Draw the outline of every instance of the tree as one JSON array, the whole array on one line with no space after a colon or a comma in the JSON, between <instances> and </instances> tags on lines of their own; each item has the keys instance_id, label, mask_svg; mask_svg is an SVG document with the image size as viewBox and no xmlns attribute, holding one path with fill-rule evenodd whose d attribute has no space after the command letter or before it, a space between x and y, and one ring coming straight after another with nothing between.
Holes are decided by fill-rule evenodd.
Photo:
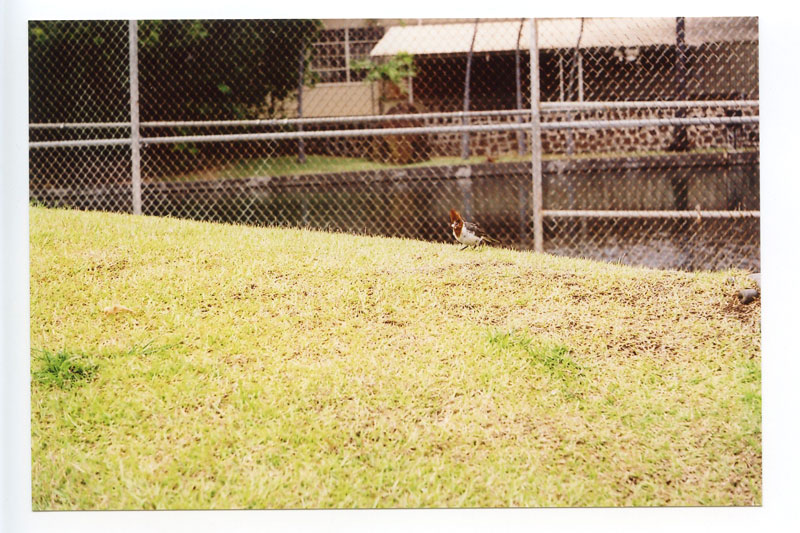
<instances>
[{"instance_id":1,"label":"tree","mask_svg":"<svg viewBox=\"0 0 800 533\"><path fill-rule=\"evenodd\" d=\"M140 113L142 121L230 119L274 116L280 112L283 102L297 90L300 51L309 47L316 37L321 24L319 20L152 20L139 22ZM128 120L128 44L127 23L118 21L48 21L29 23L31 120L46 122L116 120Z\"/></svg>"},{"instance_id":2,"label":"tree","mask_svg":"<svg viewBox=\"0 0 800 533\"><path fill-rule=\"evenodd\" d=\"M414 55L400 50L396 55L378 62L369 59L353 60L352 69L356 71L366 71L364 82L369 83L378 82L380 94L379 101L379 112L383 115L385 103L394 97L407 95L406 83L416 76L416 69L414 63ZM413 103L409 97L409 103Z\"/></svg>"},{"instance_id":3,"label":"tree","mask_svg":"<svg viewBox=\"0 0 800 533\"><path fill-rule=\"evenodd\" d=\"M296 90L300 64L296 59L316 38L321 22L312 20L220 20L192 21L143 21L140 25L140 63L141 111L143 120L239 119L263 116L272 117L279 113L283 102Z\"/></svg>"},{"instance_id":4,"label":"tree","mask_svg":"<svg viewBox=\"0 0 800 533\"><path fill-rule=\"evenodd\" d=\"M29 25L29 121L34 122L100 122L127 121L129 116L128 47L128 21L53 21L39 22L31 21Z\"/></svg>"}]
</instances>

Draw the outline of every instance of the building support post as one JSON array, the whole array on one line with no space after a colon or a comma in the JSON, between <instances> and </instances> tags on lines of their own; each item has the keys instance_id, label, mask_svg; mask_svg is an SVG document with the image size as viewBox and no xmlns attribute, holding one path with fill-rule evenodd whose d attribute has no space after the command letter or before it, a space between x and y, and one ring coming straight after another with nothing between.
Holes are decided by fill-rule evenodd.
<instances>
[{"instance_id":1,"label":"building support post","mask_svg":"<svg viewBox=\"0 0 800 533\"><path fill-rule=\"evenodd\" d=\"M467 59L466 68L464 93L463 106L463 110L465 114L469 111L470 105L470 94L471 70L475 40L478 30L479 19L475 19L475 22L472 39ZM467 160L470 154L469 143L469 132L462 132L462 140L461 155L462 159ZM461 122L466 126L469 122L467 116L465 115Z\"/></svg>"},{"instance_id":2,"label":"building support post","mask_svg":"<svg viewBox=\"0 0 800 533\"><path fill-rule=\"evenodd\" d=\"M517 38L515 53L515 78L516 100L516 109L522 109L522 95L521 82L520 59L520 42L524 25L524 19L521 19ZM518 155L523 155L525 151L524 133L521 129L516 132L517 142L517 147ZM522 124L522 116L518 115L516 120L518 124Z\"/></svg>"},{"instance_id":3,"label":"building support post","mask_svg":"<svg viewBox=\"0 0 800 533\"><path fill-rule=\"evenodd\" d=\"M540 81L539 77L538 28L537 20L533 18L529 20L530 28L530 62L531 110L532 194L534 252L543 252L543 209L542 186L542 150L540 120Z\"/></svg>"},{"instance_id":4,"label":"building support post","mask_svg":"<svg viewBox=\"0 0 800 533\"><path fill-rule=\"evenodd\" d=\"M297 115L299 119L303 117L303 94L305 78L306 49L304 45L300 50L299 54L298 77ZM297 160L300 165L306 164L305 143L303 138L298 138L298 151ZM298 132L303 132L303 125L301 122L298 126ZM348 77L349 75L349 68L348 70Z\"/></svg>"}]
</instances>

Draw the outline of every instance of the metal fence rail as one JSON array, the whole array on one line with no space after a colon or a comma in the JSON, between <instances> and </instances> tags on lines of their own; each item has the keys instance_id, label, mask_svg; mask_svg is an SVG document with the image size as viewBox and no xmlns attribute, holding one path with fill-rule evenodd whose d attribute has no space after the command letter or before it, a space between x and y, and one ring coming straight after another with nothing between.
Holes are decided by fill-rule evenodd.
<instances>
[{"instance_id":1,"label":"metal fence rail","mask_svg":"<svg viewBox=\"0 0 800 533\"><path fill-rule=\"evenodd\" d=\"M132 145L145 144L197 142L216 142L343 137L420 134L508 131L529 131L532 127L528 124L467 125L441 126L437 127L425 126L398 128L310 131L295 131L243 134L211 135L196 135L153 137L141 136L137 127L136 138L127 139L104 139L65 141L34 141L29 143L29 147L33 148L110 145L127 143ZM582 129L625 128L653 126L757 124L760 118L755 117L710 117L592 121L588 120L564 122L543 122L538 126L542 129L554 130L561 129ZM278 124L241 124L219 121L208 124L186 123L177 123L177 126L197 126L278 125ZM307 122L287 120L279 124L288 126L302 124ZM174 123L156 124L149 126L174 127ZM414 119L413 115L405 115L404 121ZM462 118L470 115L458 114ZM59 125L64 129L70 126ZM83 123L82 128L90 126ZM34 127L42 127L46 125L35 125ZM129 123L123 127L132 127ZM442 118L448 115L438 115Z\"/></svg>"},{"instance_id":2,"label":"metal fence rail","mask_svg":"<svg viewBox=\"0 0 800 533\"><path fill-rule=\"evenodd\" d=\"M427 20L411 26L391 21L54 21L30 23L30 200L46 205L322 229L451 241L446 211L454 207L486 227L507 246L657 267L689 269L759 268L758 30L756 18L674 18L670 19L478 20Z\"/></svg>"}]
</instances>

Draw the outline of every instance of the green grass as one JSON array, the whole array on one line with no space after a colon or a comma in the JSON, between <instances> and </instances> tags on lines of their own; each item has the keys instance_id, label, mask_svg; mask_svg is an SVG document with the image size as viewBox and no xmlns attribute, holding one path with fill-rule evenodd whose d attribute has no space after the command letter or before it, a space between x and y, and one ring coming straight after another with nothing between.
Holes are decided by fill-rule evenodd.
<instances>
[{"instance_id":1,"label":"green grass","mask_svg":"<svg viewBox=\"0 0 800 533\"><path fill-rule=\"evenodd\" d=\"M295 156L282 156L271 158L250 159L238 162L220 172L218 178L238 178L256 176L280 176L298 174L313 174L335 172L366 171L377 170L392 167L390 165L366 159L349 157L337 157L317 155L307 155L305 163L300 164Z\"/></svg>"},{"instance_id":2,"label":"green grass","mask_svg":"<svg viewBox=\"0 0 800 533\"><path fill-rule=\"evenodd\" d=\"M398 168L411 168L486 163L487 159L485 155L474 155L465 160L457 156L444 156L434 157L429 160L405 165L398 165L361 158L318 155L307 155L305 163L299 163L296 156L283 156L247 159L197 172L183 173L161 178L161 181L188 181L236 179L255 177L319 174L343 172L368 171ZM575 159L637 157L668 155L672 152L658 151L596 152L576 154L570 157ZM513 162L530 162L530 154L519 155L515 153L495 155L494 161L502 163ZM726 148L698 149L688 152L694 154L728 152ZM562 159L566 157L562 154L545 154L543 160Z\"/></svg>"},{"instance_id":3,"label":"green grass","mask_svg":"<svg viewBox=\"0 0 800 533\"><path fill-rule=\"evenodd\" d=\"M260 228L31 207L31 241L32 503L34 509L131 509L700 505L760 505L762 500L760 302L739 306L728 276L745 285L745 272L695 273L650 270L494 248L461 251L454 245L273 228ZM117 303L134 311L107 315L102 309Z\"/></svg>"},{"instance_id":4,"label":"green grass","mask_svg":"<svg viewBox=\"0 0 800 533\"><path fill-rule=\"evenodd\" d=\"M85 356L81 354L72 354L64 350L54 353L42 349L35 357L40 363L39 369L32 372L33 379L42 384L55 386L61 388L66 388L79 381L92 379L98 369L98 365L86 360Z\"/></svg>"},{"instance_id":5,"label":"green grass","mask_svg":"<svg viewBox=\"0 0 800 533\"><path fill-rule=\"evenodd\" d=\"M459 157L435 157L423 162L399 165L370 160L365 158L341 157L318 155L307 155L305 163L299 163L296 156L283 156L248 159L198 172L178 174L160 179L164 181L188 181L234 179L257 177L316 174L378 170L398 168L411 168L433 166L474 164L486 162L486 156L473 156L466 160ZM497 158L498 162L521 161L530 161L530 155L505 155Z\"/></svg>"}]
</instances>

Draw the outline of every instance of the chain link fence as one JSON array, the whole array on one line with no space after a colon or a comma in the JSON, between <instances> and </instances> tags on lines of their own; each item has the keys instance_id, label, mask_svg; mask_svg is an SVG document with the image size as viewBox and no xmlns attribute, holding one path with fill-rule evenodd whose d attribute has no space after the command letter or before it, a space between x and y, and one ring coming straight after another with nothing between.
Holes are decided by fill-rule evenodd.
<instances>
[{"instance_id":1,"label":"chain link fence","mask_svg":"<svg viewBox=\"0 0 800 533\"><path fill-rule=\"evenodd\" d=\"M677 18L590 19L37 21L29 22L30 92L30 199L36 204L257 224L290 226L453 242L447 211L456 208L507 246L660 268L707 269L760 268L759 197L758 26L756 18Z\"/></svg>"}]
</instances>

